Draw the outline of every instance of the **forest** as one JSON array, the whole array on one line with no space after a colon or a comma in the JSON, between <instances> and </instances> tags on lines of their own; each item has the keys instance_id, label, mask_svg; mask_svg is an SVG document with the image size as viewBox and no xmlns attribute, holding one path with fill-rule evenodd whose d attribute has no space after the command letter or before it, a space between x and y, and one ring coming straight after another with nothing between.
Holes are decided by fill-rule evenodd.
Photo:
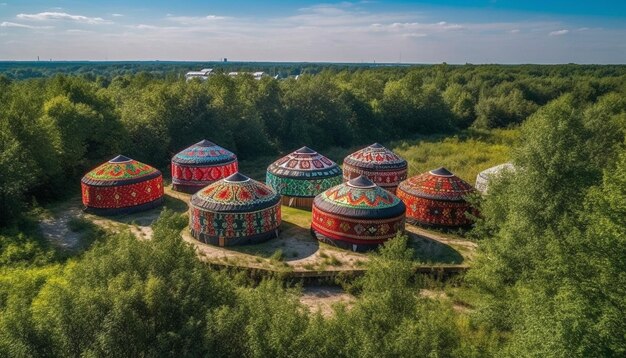
<instances>
[{"instance_id":1,"label":"forest","mask_svg":"<svg viewBox=\"0 0 626 358\"><path fill-rule=\"evenodd\" d=\"M456 357L624 357L626 345L626 66L534 65L439 65L419 66L259 65L257 69L284 73L285 79L227 76L228 69L248 69L240 64L224 65L206 81L185 81L179 65L151 63L149 69L124 65L62 67L0 66L0 357L61 356L379 357L383 356ZM94 228L89 243L82 251L68 256L45 243L34 222L41 209L77 194L82 173L122 152L166 172L172 154L206 137L233 151L245 164L276 156L306 145L329 152L377 143L396 143L408 152L416 141L429 140L463 165L467 158L485 155L479 145L461 145L466 139L497 136L507 130L516 138L506 144L508 158L518 169L499 178L486 197L475 199L481 218L465 235L479 246L469 272L444 283L413 275L407 236L399 235L373 255L365 275L349 285L358 299L352 307L336 306L331 317L306 311L297 299L299 287L271 277L258 282L243 275L208 268L180 238L187 216L164 209L150 241L138 241L129 233L113 233ZM471 304L471 311L457 312L450 300L436 300L417 293L436 286ZM437 154L420 151L420 157Z\"/></svg>"}]
</instances>

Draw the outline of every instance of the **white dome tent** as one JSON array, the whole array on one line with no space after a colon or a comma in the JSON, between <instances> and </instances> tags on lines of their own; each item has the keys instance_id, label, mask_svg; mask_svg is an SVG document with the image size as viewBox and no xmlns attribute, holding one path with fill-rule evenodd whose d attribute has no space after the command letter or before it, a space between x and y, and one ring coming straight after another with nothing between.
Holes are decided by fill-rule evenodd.
<instances>
[{"instance_id":1,"label":"white dome tent","mask_svg":"<svg viewBox=\"0 0 626 358\"><path fill-rule=\"evenodd\" d=\"M515 166L511 163L504 163L499 165L492 167L480 172L477 176L476 180L475 187L480 193L484 195L488 192L489 183L493 178L497 177L503 173L509 171L515 171Z\"/></svg>"}]
</instances>

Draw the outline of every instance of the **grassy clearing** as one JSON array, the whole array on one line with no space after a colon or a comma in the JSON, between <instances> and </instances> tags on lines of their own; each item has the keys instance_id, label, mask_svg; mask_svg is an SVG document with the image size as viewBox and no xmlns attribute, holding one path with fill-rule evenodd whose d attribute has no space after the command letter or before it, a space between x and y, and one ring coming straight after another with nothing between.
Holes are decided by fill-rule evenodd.
<instances>
[{"instance_id":1,"label":"grassy clearing","mask_svg":"<svg viewBox=\"0 0 626 358\"><path fill-rule=\"evenodd\" d=\"M413 140L405 140L382 144L395 151L409 162L409 175L412 176L433 169L444 166L465 180L473 184L478 173L483 170L510 160L510 150L519 137L519 129L499 129L497 130L470 130L461 132L451 137L443 135L436 135L419 137ZM241 161L239 165L241 172L257 180L264 181L266 170L268 165L286 153L273 156L266 156L251 160ZM324 155L340 164L347 155L367 145L360 145L348 148L334 147L322 151Z\"/></svg>"},{"instance_id":2,"label":"grassy clearing","mask_svg":"<svg viewBox=\"0 0 626 358\"><path fill-rule=\"evenodd\" d=\"M477 174L483 170L510 160L510 150L519 137L519 131L515 129L479 131L467 131L452 137L425 137L414 140L393 142L389 145L396 153L407 159L409 166L409 177L414 175L443 166L470 183L474 185Z\"/></svg>"}]
</instances>

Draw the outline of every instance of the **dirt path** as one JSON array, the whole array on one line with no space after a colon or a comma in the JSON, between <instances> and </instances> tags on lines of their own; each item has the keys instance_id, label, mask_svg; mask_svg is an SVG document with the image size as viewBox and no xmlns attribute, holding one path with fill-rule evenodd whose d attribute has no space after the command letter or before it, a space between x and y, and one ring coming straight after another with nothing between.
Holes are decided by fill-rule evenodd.
<instances>
[{"instance_id":1,"label":"dirt path","mask_svg":"<svg viewBox=\"0 0 626 358\"><path fill-rule=\"evenodd\" d=\"M446 244L452 244L456 246L461 246L473 249L477 248L477 244L474 242L466 240L451 238L445 236L436 232L428 230L408 224L406 226L406 230L420 236L434 240Z\"/></svg>"}]
</instances>

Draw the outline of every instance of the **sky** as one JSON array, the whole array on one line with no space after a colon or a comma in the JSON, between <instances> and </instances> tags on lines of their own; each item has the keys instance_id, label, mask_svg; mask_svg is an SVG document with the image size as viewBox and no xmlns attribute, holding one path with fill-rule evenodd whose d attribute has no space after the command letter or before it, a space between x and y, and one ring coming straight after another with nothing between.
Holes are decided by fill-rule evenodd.
<instances>
[{"instance_id":1,"label":"sky","mask_svg":"<svg viewBox=\"0 0 626 358\"><path fill-rule=\"evenodd\" d=\"M575 63L626 64L626 0L566 1L537 0L361 1L286 1L132 0L84 1L70 0L0 0L0 60L36 60L38 56L43 60L153 60L216 61L226 57L230 61L426 63Z\"/></svg>"}]
</instances>

